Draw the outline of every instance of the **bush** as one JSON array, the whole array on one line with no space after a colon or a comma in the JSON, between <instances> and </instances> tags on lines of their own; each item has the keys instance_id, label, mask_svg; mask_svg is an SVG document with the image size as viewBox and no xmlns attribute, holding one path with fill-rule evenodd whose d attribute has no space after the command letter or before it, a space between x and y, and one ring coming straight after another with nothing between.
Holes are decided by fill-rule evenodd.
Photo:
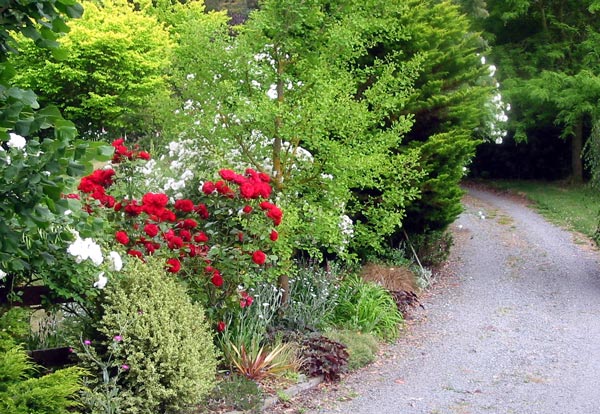
<instances>
[{"instance_id":1,"label":"bush","mask_svg":"<svg viewBox=\"0 0 600 414\"><path fill-rule=\"evenodd\" d=\"M348 362L348 370L355 370L367 365L370 363L375 361L379 345L377 340L372 334L358 332L350 330L332 330L325 333L325 336L346 346L349 355Z\"/></svg>"},{"instance_id":2,"label":"bush","mask_svg":"<svg viewBox=\"0 0 600 414\"><path fill-rule=\"evenodd\" d=\"M334 325L367 333L372 333L379 338L390 341L398 337L398 325L404 320L391 294L383 286L370 282L366 282L357 276L353 276L343 281L338 294L338 303L334 310L332 321Z\"/></svg>"},{"instance_id":3,"label":"bush","mask_svg":"<svg viewBox=\"0 0 600 414\"><path fill-rule=\"evenodd\" d=\"M127 365L119 383L122 413L170 413L199 402L213 389L217 360L209 327L205 321L203 309L191 303L184 288L163 270L163 261L149 257L146 263L134 260L124 269L124 278L118 282L108 286L104 307L104 315L97 329L105 336L107 345L119 339L120 346L113 349L113 359Z\"/></svg>"},{"instance_id":4,"label":"bush","mask_svg":"<svg viewBox=\"0 0 600 414\"><path fill-rule=\"evenodd\" d=\"M13 336L22 336L24 324L21 317L24 313L9 311L0 315L0 411L4 414L68 414L70 409L80 405L77 398L79 392L82 388L81 379L84 370L75 367L59 370L51 374L35 377L35 367L31 362L24 349L13 340Z\"/></svg>"}]
</instances>

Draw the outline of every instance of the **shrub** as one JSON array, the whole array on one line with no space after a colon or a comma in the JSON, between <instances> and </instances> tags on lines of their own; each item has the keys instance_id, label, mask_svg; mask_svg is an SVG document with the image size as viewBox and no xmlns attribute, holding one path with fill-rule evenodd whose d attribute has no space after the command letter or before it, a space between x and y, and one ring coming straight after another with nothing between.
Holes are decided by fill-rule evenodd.
<instances>
[{"instance_id":1,"label":"shrub","mask_svg":"<svg viewBox=\"0 0 600 414\"><path fill-rule=\"evenodd\" d=\"M120 379L122 413L169 413L198 402L213 388L217 361L209 327L205 321L203 309L191 303L184 287L165 273L162 260L149 257L146 262L133 261L125 268L123 280L108 286L104 307L104 314L97 329L105 336L105 343L112 343L117 337L122 346L113 349L114 359L126 364L128 370Z\"/></svg>"},{"instance_id":2,"label":"shrub","mask_svg":"<svg viewBox=\"0 0 600 414\"><path fill-rule=\"evenodd\" d=\"M358 330L364 333L371 333L384 340L392 340L398 337L398 326L403 319L392 296L386 289L379 285L371 282L366 282L357 276L353 276L343 281L338 294L338 303L333 312L332 322L338 326Z\"/></svg>"},{"instance_id":3,"label":"shrub","mask_svg":"<svg viewBox=\"0 0 600 414\"><path fill-rule=\"evenodd\" d=\"M348 362L348 370L352 371L367 365L375 360L379 345L377 340L372 334L358 332L350 330L332 330L325 333L325 336L346 346L349 355Z\"/></svg>"},{"instance_id":4,"label":"shrub","mask_svg":"<svg viewBox=\"0 0 600 414\"><path fill-rule=\"evenodd\" d=\"M340 343L323 336L314 336L305 339L302 343L302 347L301 356L304 361L302 368L307 375L312 376L316 376L323 375L326 381L331 381L338 380L341 374L347 370L348 360L349 356L345 346Z\"/></svg>"},{"instance_id":5,"label":"shrub","mask_svg":"<svg viewBox=\"0 0 600 414\"><path fill-rule=\"evenodd\" d=\"M82 389L81 378L84 373L82 369L75 367L59 370L51 374L35 377L35 367L29 359L25 350L12 339L12 335L22 336L23 332L22 315L10 311L0 315L0 411L4 414L68 414L70 409L80 405L77 398L78 392Z\"/></svg>"}]
</instances>

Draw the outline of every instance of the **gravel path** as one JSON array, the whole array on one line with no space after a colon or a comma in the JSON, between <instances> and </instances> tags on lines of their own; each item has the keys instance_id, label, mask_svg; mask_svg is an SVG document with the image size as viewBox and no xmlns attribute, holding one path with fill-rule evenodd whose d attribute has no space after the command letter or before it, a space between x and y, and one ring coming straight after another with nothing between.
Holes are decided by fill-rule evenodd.
<instances>
[{"instance_id":1,"label":"gravel path","mask_svg":"<svg viewBox=\"0 0 600 414\"><path fill-rule=\"evenodd\" d=\"M437 287L423 300L426 310L417 312L414 320L398 343L388 348L378 363L347 377L342 384L324 387L290 404L288 409L280 406L272 412L324 414L336 413L377 414L477 414L481 413L550 414L600 414L600 254L581 243L575 243L573 235L549 224L518 200L471 188L465 199L465 211L454 225L456 243L447 274Z\"/></svg>"}]
</instances>

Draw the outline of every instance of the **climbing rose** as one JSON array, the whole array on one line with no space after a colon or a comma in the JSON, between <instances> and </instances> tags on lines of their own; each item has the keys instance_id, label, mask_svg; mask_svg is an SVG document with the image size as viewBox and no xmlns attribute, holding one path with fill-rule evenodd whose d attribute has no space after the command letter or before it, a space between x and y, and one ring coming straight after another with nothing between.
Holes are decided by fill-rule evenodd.
<instances>
[{"instance_id":1,"label":"climbing rose","mask_svg":"<svg viewBox=\"0 0 600 414\"><path fill-rule=\"evenodd\" d=\"M278 232L274 230L272 230L270 234L270 240L275 241L278 239Z\"/></svg>"}]
</instances>

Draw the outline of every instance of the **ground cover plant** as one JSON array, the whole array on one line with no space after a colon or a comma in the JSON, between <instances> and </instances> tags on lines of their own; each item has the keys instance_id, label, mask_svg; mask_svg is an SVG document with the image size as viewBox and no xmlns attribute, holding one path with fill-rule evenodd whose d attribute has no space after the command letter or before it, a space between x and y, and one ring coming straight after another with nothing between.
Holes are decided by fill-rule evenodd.
<instances>
[{"instance_id":1,"label":"ground cover plant","mask_svg":"<svg viewBox=\"0 0 600 414\"><path fill-rule=\"evenodd\" d=\"M574 184L563 182L524 181L496 180L489 183L494 187L524 195L533 202L535 206L542 215L552 222L566 228L580 232L598 241L598 207L600 199L596 189L588 185Z\"/></svg>"}]
</instances>

